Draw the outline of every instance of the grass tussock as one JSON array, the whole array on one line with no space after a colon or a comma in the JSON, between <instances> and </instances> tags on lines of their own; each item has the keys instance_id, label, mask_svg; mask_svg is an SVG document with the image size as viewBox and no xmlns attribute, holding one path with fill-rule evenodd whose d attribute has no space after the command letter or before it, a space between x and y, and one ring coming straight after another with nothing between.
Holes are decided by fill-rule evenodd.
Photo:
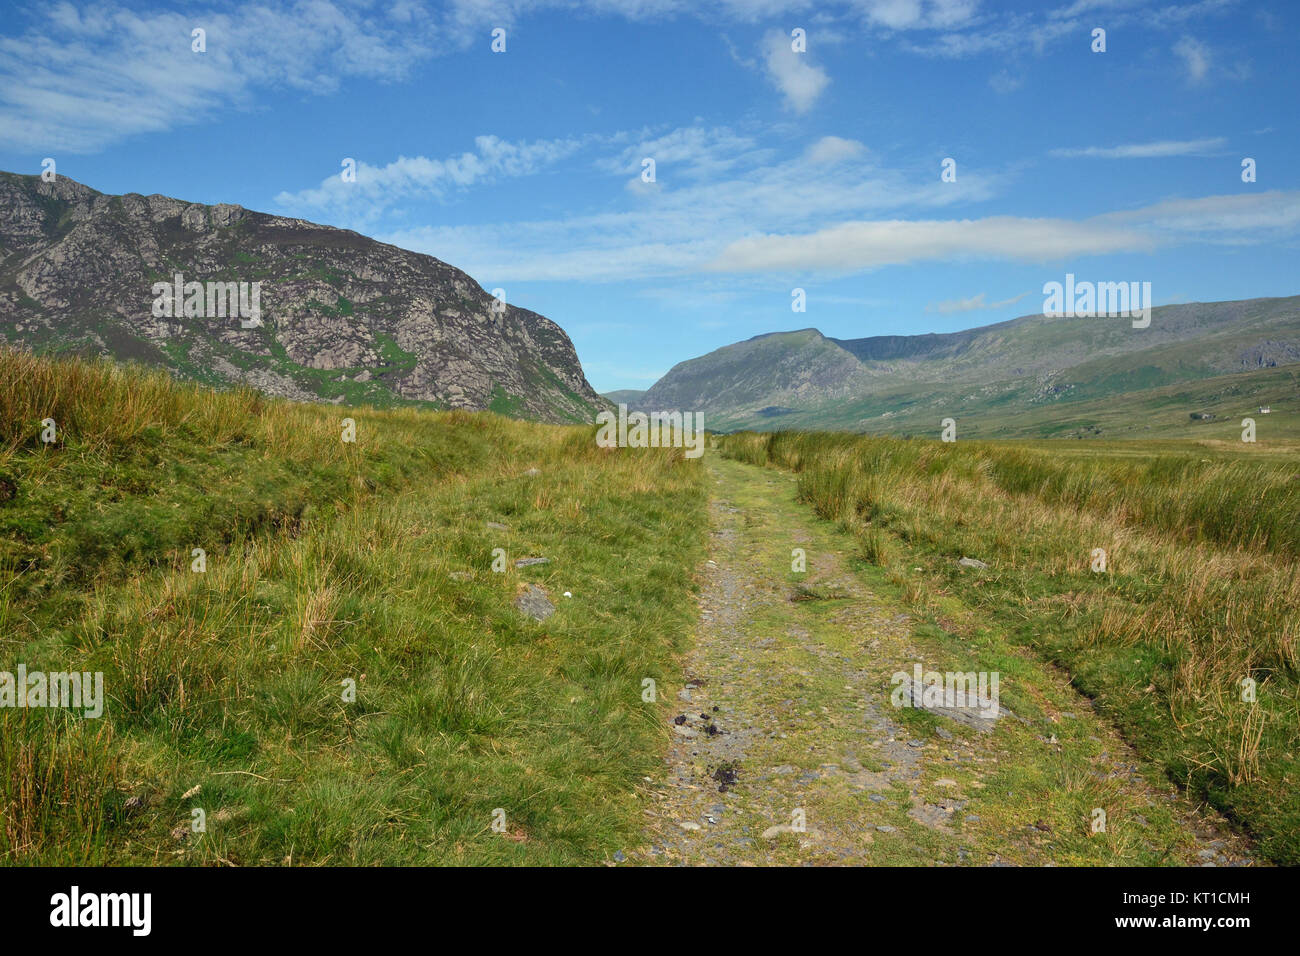
<instances>
[{"instance_id":1,"label":"grass tussock","mask_svg":"<svg viewBox=\"0 0 1300 956\"><path fill-rule=\"evenodd\" d=\"M124 368L107 362L56 361L0 348L0 622L25 630L58 628L76 615L82 595L98 583L120 580L145 567L190 567L195 547L208 551L232 547L244 537L279 531L295 533L309 517L324 519L338 510L395 489L419 475L435 479L482 462L491 434L506 435L510 426L497 419L475 423L455 414L423 417L411 410L378 412L275 401L248 389L221 391L174 383L165 373ZM346 418L356 422L356 442L341 440ZM49 420L54 421L54 442L41 441ZM14 618L12 602L26 603L26 615Z\"/></svg>"},{"instance_id":2,"label":"grass tussock","mask_svg":"<svg viewBox=\"0 0 1300 956\"><path fill-rule=\"evenodd\" d=\"M819 514L855 532L868 562L886 567L912 600L923 603L927 593L954 598L1069 671L1074 682L1175 780L1243 822L1258 837L1261 851L1278 862L1300 863L1300 627L1300 482L1294 457L1250 455L1185 444L1142 455L1129 446L1111 455L1065 456L1044 445L933 442L836 434L790 432L723 436L723 454L753 464L787 468L797 473L799 494ZM956 564L963 555L979 558L991 566L975 573ZM1105 571L1097 571L1099 551L1105 551Z\"/></svg>"}]
</instances>

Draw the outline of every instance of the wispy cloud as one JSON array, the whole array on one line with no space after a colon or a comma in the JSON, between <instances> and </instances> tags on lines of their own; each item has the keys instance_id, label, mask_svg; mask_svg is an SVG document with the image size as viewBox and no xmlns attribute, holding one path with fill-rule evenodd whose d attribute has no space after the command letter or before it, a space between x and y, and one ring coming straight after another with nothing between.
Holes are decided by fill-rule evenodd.
<instances>
[{"instance_id":1,"label":"wispy cloud","mask_svg":"<svg viewBox=\"0 0 1300 956\"><path fill-rule=\"evenodd\" d=\"M986 302L986 293L980 293L972 297L954 300L949 300L928 304L926 308L926 312L936 312L942 314L949 314L983 310L992 310L1006 307L1014 304L1022 300L1031 294L1033 290L996 302Z\"/></svg>"},{"instance_id":2,"label":"wispy cloud","mask_svg":"<svg viewBox=\"0 0 1300 956\"><path fill-rule=\"evenodd\" d=\"M863 143L853 140L830 135L821 138L808 148L805 155L809 162L816 164L827 164L839 162L863 156L867 150Z\"/></svg>"},{"instance_id":3,"label":"wispy cloud","mask_svg":"<svg viewBox=\"0 0 1300 956\"><path fill-rule=\"evenodd\" d=\"M405 197L439 198L511 177L542 173L555 165L585 167L614 176L630 175L645 151L660 156L657 189L617 200L619 208L572 209L562 217L399 228L390 219L378 238L456 263L483 281L619 281L705 274L742 274L760 271L846 274L896 264L961 260L1046 261L1091 255L1150 252L1161 246L1188 242L1249 243L1300 233L1300 191L1168 200L1138 209L1104 213L1080 220L1015 216L942 219L933 211L993 199L1002 192L1011 173L967 174L954 184L895 165L855 140L827 135L781 160L761 128L687 127L516 143L481 136L471 151L445 159L398 159L384 166L362 166L355 184L343 184L335 174L319 186L279 197L284 209L346 226L348 216L373 216L373 205L409 207ZM1173 155L1222 145L1218 139L1105 148L1099 155ZM979 297L970 307L999 308Z\"/></svg>"},{"instance_id":4,"label":"wispy cloud","mask_svg":"<svg viewBox=\"0 0 1300 956\"><path fill-rule=\"evenodd\" d=\"M967 259L1006 259L1029 262L1117 252L1149 251L1155 244L1151 237L1136 229L1092 222L1002 216L971 220L891 220L841 223L809 234L753 236L732 243L706 267L712 270L731 272L776 271L814 271L846 273L914 262Z\"/></svg>"},{"instance_id":5,"label":"wispy cloud","mask_svg":"<svg viewBox=\"0 0 1300 956\"><path fill-rule=\"evenodd\" d=\"M1002 216L971 220L897 220L845 222L804 234L747 236L731 243L704 268L717 272L810 271L844 274L887 266L929 261L992 260L1042 262L1081 256L1155 251L1160 246L1178 243L1259 244L1300 233L1300 191L1168 200L1138 209L1103 214L1079 221Z\"/></svg>"},{"instance_id":6,"label":"wispy cloud","mask_svg":"<svg viewBox=\"0 0 1300 956\"><path fill-rule=\"evenodd\" d=\"M1196 84L1202 83L1206 78L1210 68L1211 58L1210 51L1206 44L1191 37L1185 35L1173 47L1173 51L1182 61L1189 82Z\"/></svg>"},{"instance_id":7,"label":"wispy cloud","mask_svg":"<svg viewBox=\"0 0 1300 956\"><path fill-rule=\"evenodd\" d=\"M1008 52L1027 49L1040 54L1051 44L1079 33L1080 23L1074 20L1044 20L1035 14L1017 13L983 19L977 25L967 29L942 32L932 38L902 43L904 49L926 56L948 59L957 59L987 54L994 54L1005 57Z\"/></svg>"},{"instance_id":8,"label":"wispy cloud","mask_svg":"<svg viewBox=\"0 0 1300 956\"><path fill-rule=\"evenodd\" d=\"M412 198L443 198L448 192L504 179L530 175L574 155L585 144L583 139L542 140L530 142L510 142L491 135L476 136L474 150L443 159L423 157L401 157L381 167L357 161L354 181L344 181L341 170L329 176L316 187L277 195L275 201L287 213L305 217L324 214L334 220L356 227L377 221L392 207Z\"/></svg>"},{"instance_id":9,"label":"wispy cloud","mask_svg":"<svg viewBox=\"0 0 1300 956\"><path fill-rule=\"evenodd\" d=\"M657 174L684 176L696 179L721 175L738 167L768 160L772 151L760 147L752 136L736 132L730 128L694 126L674 129L644 130L638 133L621 133L609 138L611 142L631 139L632 143L615 155L597 160L596 168L613 175L640 174L643 160L648 157L655 160Z\"/></svg>"},{"instance_id":10,"label":"wispy cloud","mask_svg":"<svg viewBox=\"0 0 1300 956\"><path fill-rule=\"evenodd\" d=\"M979 0L860 0L859 5L868 23L895 30L950 29L959 26L973 19L979 6Z\"/></svg>"},{"instance_id":11,"label":"wispy cloud","mask_svg":"<svg viewBox=\"0 0 1300 956\"><path fill-rule=\"evenodd\" d=\"M1226 139L1222 137L1180 141L1163 141L1139 144L1129 144L1110 147L1093 146L1077 148L1059 148L1050 150L1050 155L1057 157L1085 157L1115 159L1144 158L1161 158L1192 155L1204 155L1222 148L1226 143Z\"/></svg>"},{"instance_id":12,"label":"wispy cloud","mask_svg":"<svg viewBox=\"0 0 1300 956\"><path fill-rule=\"evenodd\" d=\"M1100 26L1110 30L1135 27L1146 30L1186 29L1190 22L1223 14L1241 5L1241 0L1202 0L1174 5L1163 0L1077 0L1072 3L1040 12L1002 11L972 9L969 16L956 17L947 29L935 18L914 17L915 25L939 29L935 37L903 43L904 48L928 56L955 59L993 53L1005 56L1008 51L1028 50L1040 55L1050 46L1085 38L1091 28ZM898 0L897 7L920 11L920 3Z\"/></svg>"},{"instance_id":13,"label":"wispy cloud","mask_svg":"<svg viewBox=\"0 0 1300 956\"><path fill-rule=\"evenodd\" d=\"M772 29L765 35L763 41L763 61L766 74L769 80L781 93L787 106L797 113L807 113L830 83L830 78L820 66L809 65L807 52L794 52L790 35Z\"/></svg>"},{"instance_id":14,"label":"wispy cloud","mask_svg":"<svg viewBox=\"0 0 1300 956\"><path fill-rule=\"evenodd\" d=\"M1232 245L1272 242L1293 236L1300 231L1300 191L1274 190L1258 193L1170 199L1138 209L1110 213L1097 217L1098 221L1127 225L1137 225L1161 237L1163 241L1185 241L1190 239Z\"/></svg>"},{"instance_id":15,"label":"wispy cloud","mask_svg":"<svg viewBox=\"0 0 1300 956\"><path fill-rule=\"evenodd\" d=\"M1021 88L1024 84L1024 77L1014 76L1004 68L989 78L989 85L996 92L1003 94L1011 93Z\"/></svg>"},{"instance_id":16,"label":"wispy cloud","mask_svg":"<svg viewBox=\"0 0 1300 956\"><path fill-rule=\"evenodd\" d=\"M967 175L957 183L941 183L937 177L879 162L860 142L838 137L824 137L789 158L775 160L760 140L740 131L709 129L697 134L675 130L660 137L671 143L714 143L736 138L751 144L738 162L718 176L701 179L659 173L659 189L638 194L631 208L547 219L459 227L431 226L386 232L384 240L453 261L477 277L492 277L492 281L555 280L612 281L689 273L721 254L728 243L757 230L813 229L848 216L876 215L908 209L933 209L993 198L1001 181L997 174ZM618 168L628 154L624 149L615 156L595 159L592 166Z\"/></svg>"},{"instance_id":17,"label":"wispy cloud","mask_svg":"<svg viewBox=\"0 0 1300 956\"><path fill-rule=\"evenodd\" d=\"M402 4L378 6L358 0L267 0L238 11L194 15L162 10L136 11L112 3L78 7L68 2L32 5L24 33L0 37L0 139L16 148L92 152L131 136L211 120L213 109L252 106L257 88L288 87L311 93L330 93L351 76L387 81L404 79L413 63L426 55L433 38L429 26ZM206 30L206 52L193 52L190 33L195 26Z\"/></svg>"},{"instance_id":18,"label":"wispy cloud","mask_svg":"<svg viewBox=\"0 0 1300 956\"><path fill-rule=\"evenodd\" d=\"M420 62L487 42L493 26L513 27L525 18L546 11L572 11L574 0L450 0L433 8L420 0L257 0L197 13L104 0L62 0L6 10L8 35L0 37L0 141L18 149L91 153L136 135L160 132L211 119L216 111L255 108L269 90L290 89L309 94L330 94L354 77L393 83L408 78ZM791 52L788 32L775 30L764 36L757 63L792 112L809 112L832 83L829 74L814 59L818 45L881 31L898 35L898 48L931 57L956 58L1030 48L1036 52L1080 34L1085 14L1103 11L1111 28L1130 23L1156 29L1187 29L1191 21L1232 10L1238 0L1207 0L1175 6L1156 0L1087 0L1046 12L1008 12L985 7L975 0L690 0L600 0L588 6L588 14L642 22L688 18L719 25L800 18L809 22L810 51L802 54ZM1191 83L1203 83L1215 68L1239 79L1249 75L1249 63L1217 68L1206 43L1185 35L1173 47ZM995 90L1008 93L1022 81L1004 69L989 80ZM189 32L198 25L207 31L207 52L192 53Z\"/></svg>"}]
</instances>

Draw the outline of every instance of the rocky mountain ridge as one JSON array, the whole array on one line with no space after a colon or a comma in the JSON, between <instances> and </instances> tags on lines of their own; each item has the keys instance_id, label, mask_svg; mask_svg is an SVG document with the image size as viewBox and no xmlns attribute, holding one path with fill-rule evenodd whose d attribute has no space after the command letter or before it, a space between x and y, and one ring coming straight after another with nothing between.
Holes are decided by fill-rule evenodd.
<instances>
[{"instance_id":1,"label":"rocky mountain ridge","mask_svg":"<svg viewBox=\"0 0 1300 956\"><path fill-rule=\"evenodd\" d=\"M570 339L558 325L535 312L499 302L465 273L433 257L391 246L350 231L253 211L232 204L204 205L159 195L106 195L63 176L47 183L39 177L0 173L0 342L40 350L94 353L166 367L179 377L216 385L243 382L275 395L296 399L384 405L413 404L496 412L545 421L590 421L605 403L588 384ZM162 287L180 274L184 283L260 283L260 321L252 324L229 314L211 315L202 307L169 315L154 304Z\"/></svg>"},{"instance_id":2,"label":"rocky mountain ridge","mask_svg":"<svg viewBox=\"0 0 1300 956\"><path fill-rule=\"evenodd\" d=\"M827 337L814 328L760 335L677 364L632 404L643 411L704 411L713 429L825 428L893 432L929 431L942 417L963 415L988 421L1032 413L1036 429L1046 421L1042 412L1046 407L1064 422L1072 413L1073 403L1102 400L1134 392L1300 365L1300 296L1160 306L1152 310L1150 327L1136 328L1125 317L1065 318L1032 315L958 332L840 339Z\"/></svg>"}]
</instances>

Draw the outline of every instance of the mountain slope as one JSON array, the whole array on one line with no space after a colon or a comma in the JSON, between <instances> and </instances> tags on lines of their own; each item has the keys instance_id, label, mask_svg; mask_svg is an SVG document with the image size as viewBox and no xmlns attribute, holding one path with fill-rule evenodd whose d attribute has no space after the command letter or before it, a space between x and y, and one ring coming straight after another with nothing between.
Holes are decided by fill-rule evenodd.
<instances>
[{"instance_id":1,"label":"mountain slope","mask_svg":"<svg viewBox=\"0 0 1300 956\"><path fill-rule=\"evenodd\" d=\"M765 416L780 415L792 407L805 407L852 396L868 385L869 377L856 358L814 329L761 335L676 365L636 402L639 409L700 409L725 418L752 415Z\"/></svg>"},{"instance_id":2,"label":"mountain slope","mask_svg":"<svg viewBox=\"0 0 1300 956\"><path fill-rule=\"evenodd\" d=\"M910 377L928 381L989 381L1056 372L1091 362L1192 342L1201 343L1219 336L1220 342L1195 354L1209 375L1264 366L1256 359L1300 361L1300 343L1296 336L1300 314L1300 296L1287 299L1260 299L1231 302L1182 304L1155 308L1149 328L1136 329L1123 318L1048 318L1038 313L984 327L939 335L897 336L832 341L854 354L871 372L907 371ZM1270 331L1280 331L1284 340L1269 349Z\"/></svg>"},{"instance_id":3,"label":"mountain slope","mask_svg":"<svg viewBox=\"0 0 1300 956\"><path fill-rule=\"evenodd\" d=\"M696 410L706 413L712 429L830 428L872 432L932 432L946 416L978 426L983 433L1026 436L1065 432L1050 425L1055 419L1074 422L1071 429L1094 434L1101 425L1097 413L1107 400L1124 395L1135 427L1142 392L1243 373L1261 372L1300 363L1300 297L1165 306L1153 310L1149 328L1134 329L1127 318L1058 319L1035 315L955 333L830 340L814 329L761 336L679 364L637 401L641 409ZM1294 378L1267 376L1257 398L1277 404L1292 396ZM1112 416L1103 415L1107 428L1123 424ZM1075 403L1103 403L1076 410Z\"/></svg>"},{"instance_id":4,"label":"mountain slope","mask_svg":"<svg viewBox=\"0 0 1300 956\"><path fill-rule=\"evenodd\" d=\"M603 403L585 379L571 341L558 325L531 311L507 305L502 314L492 312L493 298L466 274L437 259L391 246L348 231L225 205L207 206L156 195L108 196L64 177L47 184L38 177L0 173L0 341L40 350L98 353L164 367L180 377L215 385L243 381L275 396L381 405L429 403L446 408L483 409L548 421L586 421ZM171 282L177 272L188 282L260 282L261 327L245 328L236 317L156 317L154 282Z\"/></svg>"}]
</instances>

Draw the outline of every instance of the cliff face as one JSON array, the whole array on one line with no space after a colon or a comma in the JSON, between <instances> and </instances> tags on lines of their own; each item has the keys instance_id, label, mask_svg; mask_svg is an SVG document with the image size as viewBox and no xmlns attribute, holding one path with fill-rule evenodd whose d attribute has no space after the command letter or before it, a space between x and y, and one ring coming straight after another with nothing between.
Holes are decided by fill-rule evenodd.
<instances>
[{"instance_id":1,"label":"cliff face","mask_svg":"<svg viewBox=\"0 0 1300 956\"><path fill-rule=\"evenodd\" d=\"M390 246L350 231L249 211L235 205L204 206L158 195L105 195L64 177L47 184L38 177L0 173L0 342L37 349L78 350L164 366L180 377L212 384L244 382L271 394L297 399L385 405L426 401L448 408L487 409L543 421L590 421L604 403L586 381L571 341L559 326L536 313L509 305L496 313L492 296L461 271L437 259ZM173 284L178 272L186 283L246 283L245 290L259 292L260 322L211 309L203 295L192 299L192 309L160 309L155 283Z\"/></svg>"}]
</instances>

